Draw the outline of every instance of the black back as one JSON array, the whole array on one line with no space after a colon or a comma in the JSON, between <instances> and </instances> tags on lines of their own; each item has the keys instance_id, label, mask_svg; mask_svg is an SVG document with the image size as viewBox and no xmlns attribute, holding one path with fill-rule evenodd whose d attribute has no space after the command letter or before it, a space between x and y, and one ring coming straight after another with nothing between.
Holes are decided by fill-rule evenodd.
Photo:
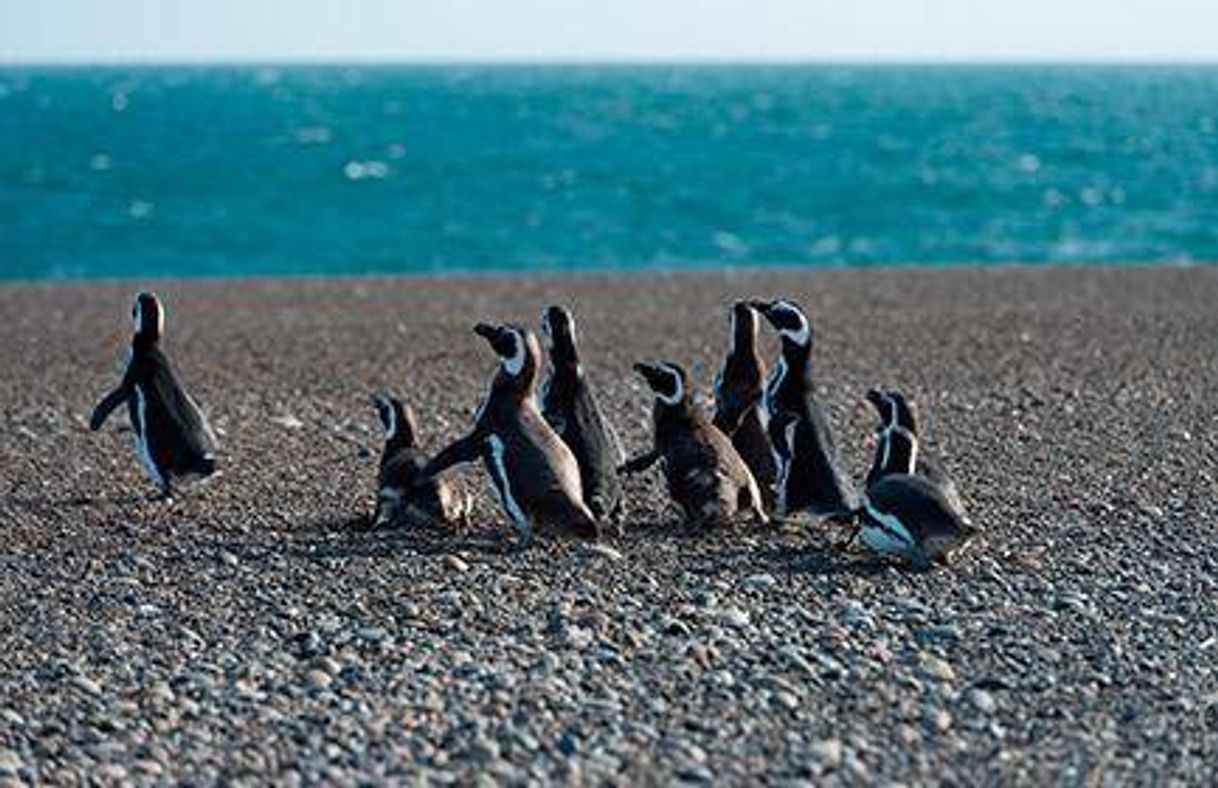
<instances>
[{"instance_id":1,"label":"black back","mask_svg":"<svg viewBox=\"0 0 1218 788\"><path fill-rule=\"evenodd\" d=\"M541 409L544 418L571 450L578 464L585 503L598 519L618 510L621 500L621 485L616 469L624 458L617 434L601 409L585 376L578 349L573 318L568 310L559 306L552 306L543 311L542 324L550 345L550 373L542 388Z\"/></svg>"}]
</instances>

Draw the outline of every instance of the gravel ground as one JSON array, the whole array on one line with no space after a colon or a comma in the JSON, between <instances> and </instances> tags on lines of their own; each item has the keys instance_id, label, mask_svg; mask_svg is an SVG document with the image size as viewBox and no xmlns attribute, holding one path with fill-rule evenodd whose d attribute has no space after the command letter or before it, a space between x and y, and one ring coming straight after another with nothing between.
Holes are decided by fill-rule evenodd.
<instances>
[{"instance_id":1,"label":"gravel ground","mask_svg":"<svg viewBox=\"0 0 1218 788\"><path fill-rule=\"evenodd\" d=\"M495 280L158 282L169 311L167 350L222 435L224 474L167 507L150 501L121 411L98 436L86 431L88 409L118 378L115 361L127 340L131 283L0 287L2 438L0 442L0 782L382 782L745 783L1213 783L1218 756L1218 352L1218 268L782 272ZM546 542L521 555L508 551L479 467L457 475L478 497L477 527L469 534L361 533L357 525L370 508L379 437L368 392L390 387L417 408L430 450L464 430L495 362L470 327L476 319L536 321L543 303L568 302L580 319L587 366L632 451L649 444L649 400L628 370L635 359L669 358L687 363L705 388L726 342L726 306L733 297L783 295L799 298L815 318L819 382L853 473L864 475L872 417L860 401L869 385L899 386L919 403L929 443L954 473L984 536L950 568L918 576L836 548L841 533L816 529L684 535L653 471L630 482L629 535L604 547Z\"/></svg>"}]
</instances>

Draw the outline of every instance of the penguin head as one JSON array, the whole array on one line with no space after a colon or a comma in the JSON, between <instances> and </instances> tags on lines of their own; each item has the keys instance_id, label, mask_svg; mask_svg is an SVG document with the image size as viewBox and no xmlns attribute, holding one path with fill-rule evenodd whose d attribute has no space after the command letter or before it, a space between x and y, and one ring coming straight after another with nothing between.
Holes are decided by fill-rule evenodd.
<instances>
[{"instance_id":1,"label":"penguin head","mask_svg":"<svg viewBox=\"0 0 1218 788\"><path fill-rule=\"evenodd\" d=\"M887 394L877 389L870 389L866 396L867 401L875 408L881 423L878 431L883 432L898 425L896 406Z\"/></svg>"},{"instance_id":2,"label":"penguin head","mask_svg":"<svg viewBox=\"0 0 1218 788\"><path fill-rule=\"evenodd\" d=\"M763 315L784 340L800 347L809 347L812 340L812 330L810 322L800 306L793 301L781 299L773 301L753 301L750 305Z\"/></svg>"},{"instance_id":3,"label":"penguin head","mask_svg":"<svg viewBox=\"0 0 1218 788\"><path fill-rule=\"evenodd\" d=\"M478 323L474 329L475 333L484 338L501 359L500 373L508 380L521 384L526 388L531 387L535 382L540 354L540 348L536 336L526 328L520 326L507 324L497 326L485 323Z\"/></svg>"},{"instance_id":4,"label":"penguin head","mask_svg":"<svg viewBox=\"0 0 1218 788\"><path fill-rule=\"evenodd\" d=\"M372 400L377 409L378 415L382 425L386 444L397 444L409 447L415 444L417 429L417 423L413 409L403 405L397 398L385 393L379 393L372 396Z\"/></svg>"},{"instance_id":5,"label":"penguin head","mask_svg":"<svg viewBox=\"0 0 1218 788\"><path fill-rule=\"evenodd\" d=\"M647 383L656 396L658 401L670 406L678 405L686 400L688 391L687 376L683 368L676 364L668 362L661 362L656 364L636 363L634 369Z\"/></svg>"},{"instance_id":6,"label":"penguin head","mask_svg":"<svg viewBox=\"0 0 1218 788\"><path fill-rule=\"evenodd\" d=\"M574 317L568 309L557 305L551 305L541 312L541 326L548 343L552 357L556 360L576 360L576 333Z\"/></svg>"},{"instance_id":7,"label":"penguin head","mask_svg":"<svg viewBox=\"0 0 1218 788\"><path fill-rule=\"evenodd\" d=\"M907 430L915 436L919 433L917 421L913 407L899 391L888 391L885 395L892 405L894 423Z\"/></svg>"},{"instance_id":8,"label":"penguin head","mask_svg":"<svg viewBox=\"0 0 1218 788\"><path fill-rule=\"evenodd\" d=\"M759 327L759 313L754 307L752 302L744 301L736 301L730 309L730 317L732 340L732 348L737 349L751 347L755 342Z\"/></svg>"},{"instance_id":9,"label":"penguin head","mask_svg":"<svg viewBox=\"0 0 1218 788\"><path fill-rule=\"evenodd\" d=\"M141 292L136 295L132 310L135 336L145 341L156 342L161 338L164 328L164 310L159 300L155 294L148 292Z\"/></svg>"}]
</instances>

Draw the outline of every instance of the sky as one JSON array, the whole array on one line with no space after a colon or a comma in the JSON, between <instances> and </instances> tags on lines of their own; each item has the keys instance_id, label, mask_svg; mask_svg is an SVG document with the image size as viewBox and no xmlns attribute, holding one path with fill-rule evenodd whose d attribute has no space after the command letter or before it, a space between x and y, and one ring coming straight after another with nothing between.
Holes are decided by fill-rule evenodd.
<instances>
[{"instance_id":1,"label":"sky","mask_svg":"<svg viewBox=\"0 0 1218 788\"><path fill-rule=\"evenodd\" d=\"M1218 61L1218 0L0 0L0 62L320 61L446 61L815 60Z\"/></svg>"}]
</instances>

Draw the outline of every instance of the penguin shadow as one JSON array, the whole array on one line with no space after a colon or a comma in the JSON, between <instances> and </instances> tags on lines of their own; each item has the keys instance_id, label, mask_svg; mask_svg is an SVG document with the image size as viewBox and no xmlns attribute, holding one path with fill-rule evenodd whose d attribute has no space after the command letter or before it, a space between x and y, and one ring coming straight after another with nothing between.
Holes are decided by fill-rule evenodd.
<instances>
[{"instance_id":1,"label":"penguin shadow","mask_svg":"<svg viewBox=\"0 0 1218 788\"><path fill-rule=\"evenodd\" d=\"M404 555L442 555L460 552L500 555L511 553L514 549L512 541L499 532L470 529L447 529L438 527L412 526L373 527L371 517L366 514L319 521L299 530L286 547L288 554L315 559L370 558L392 558Z\"/></svg>"},{"instance_id":2,"label":"penguin shadow","mask_svg":"<svg viewBox=\"0 0 1218 788\"><path fill-rule=\"evenodd\" d=\"M888 560L853 549L846 548L844 544L822 542L795 546L772 543L760 545L751 550L750 559L755 569L776 574L780 573L821 577L850 576L867 578L883 575L891 570L892 564ZM726 555L740 552L725 549L722 553Z\"/></svg>"},{"instance_id":3,"label":"penguin shadow","mask_svg":"<svg viewBox=\"0 0 1218 788\"><path fill-rule=\"evenodd\" d=\"M33 513L42 513L74 508L89 508L109 506L116 507L131 507L146 504L160 503L156 495L130 494L108 495L103 494L91 495L86 494L35 496L9 495L0 496L0 505L8 506Z\"/></svg>"}]
</instances>

